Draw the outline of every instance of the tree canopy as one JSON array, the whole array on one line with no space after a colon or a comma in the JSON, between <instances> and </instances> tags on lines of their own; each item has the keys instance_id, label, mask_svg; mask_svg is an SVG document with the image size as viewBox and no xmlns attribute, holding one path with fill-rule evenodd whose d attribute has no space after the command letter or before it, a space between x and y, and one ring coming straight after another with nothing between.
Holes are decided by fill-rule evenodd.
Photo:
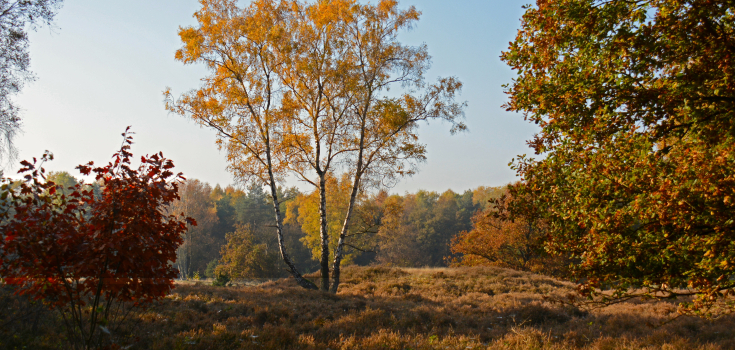
<instances>
[{"instance_id":1,"label":"tree canopy","mask_svg":"<svg viewBox=\"0 0 735 350\"><path fill-rule=\"evenodd\" d=\"M525 204L544 208L551 236L546 249L559 254L568 254L575 262L573 272L584 281L580 291L604 303L636 296L668 297L697 294L695 302L681 305L681 312L718 313L717 301L733 293L735 261L735 204L733 200L735 193L735 64L735 4L728 1L698 0L662 0L630 1L564 0L540 2L526 9L518 35L501 57L519 74L507 88L510 98L506 109L519 112L542 129L529 143L538 157L519 156L513 166L525 182L514 188L513 193L526 199ZM602 287L614 289L614 294L599 294Z\"/></svg>"},{"instance_id":2,"label":"tree canopy","mask_svg":"<svg viewBox=\"0 0 735 350\"><path fill-rule=\"evenodd\" d=\"M282 224L277 187L287 174L294 176L318 189L321 281L320 289L336 292L339 281L339 270L358 194L367 186L382 186L415 172L417 164L425 159L426 148L418 141L417 129L421 121L442 120L450 122L453 131L466 129L461 121L465 104L454 101L462 85L456 78L442 78L434 83L426 83L423 75L431 63L426 46L411 47L398 41L398 31L410 28L421 13L412 7L402 11L395 0L384 0L376 4L361 4L353 0L318 1L314 3L286 0L257 0L242 8L233 0L201 0L202 7L195 15L199 23L196 27L181 28L179 34L184 45L176 54L177 59L187 64L204 62L211 71L201 88L184 95L176 102L167 91L169 110L189 117L219 132L219 145L227 150L230 170L241 180L255 179L268 185L276 214L277 235L281 238ZM350 194L333 254L332 285L330 289L330 237L327 210L327 178L339 178L343 172L350 175ZM313 284L303 279L281 244L281 254L292 273L302 286L312 288Z\"/></svg>"}]
</instances>

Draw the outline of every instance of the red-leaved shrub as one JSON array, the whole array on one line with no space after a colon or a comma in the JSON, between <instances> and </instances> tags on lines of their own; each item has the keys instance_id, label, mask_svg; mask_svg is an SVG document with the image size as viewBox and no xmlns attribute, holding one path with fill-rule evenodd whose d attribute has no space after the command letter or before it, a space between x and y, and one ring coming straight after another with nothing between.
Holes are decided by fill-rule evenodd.
<instances>
[{"instance_id":1,"label":"red-leaved shrub","mask_svg":"<svg viewBox=\"0 0 735 350\"><path fill-rule=\"evenodd\" d=\"M83 175L96 174L96 186L79 184L64 189L45 178L42 163L53 158L49 153L44 154L40 163L34 158L33 162L23 161L24 181L15 182L5 179L0 197L3 207L0 216L0 274L5 284L15 286L16 294L28 294L60 312L67 326L69 341L77 348L100 346L105 340L104 334L112 335L110 328L123 318L130 306L144 304L163 297L171 290L177 271L171 263L176 260L176 251L188 221L194 225L193 219L167 214L166 207L178 198L178 184L184 177L172 173L173 163L159 154L143 157L137 170L130 167L132 137L128 127L124 135L124 142L109 164L102 167L94 167L92 162L76 167Z\"/></svg>"}]
</instances>

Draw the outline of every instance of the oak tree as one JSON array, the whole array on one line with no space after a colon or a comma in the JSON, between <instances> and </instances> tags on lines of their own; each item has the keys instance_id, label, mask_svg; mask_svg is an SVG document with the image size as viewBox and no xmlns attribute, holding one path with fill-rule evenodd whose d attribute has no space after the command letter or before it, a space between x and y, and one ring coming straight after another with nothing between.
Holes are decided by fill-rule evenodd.
<instances>
[{"instance_id":1,"label":"oak tree","mask_svg":"<svg viewBox=\"0 0 735 350\"><path fill-rule=\"evenodd\" d=\"M735 4L729 1L707 0L569 0L551 1L541 0L526 9L517 37L501 57L519 74L507 89L509 95L508 110L519 112L542 129L529 143L539 157L519 157L513 165L524 182L514 194L545 205L550 235L547 250L569 255L578 262L571 267L582 282L579 289L596 302L609 303L637 296L663 298L694 294L694 302L681 304L680 311L711 315L731 309L725 302L735 291L735 127Z\"/></svg>"}]
</instances>

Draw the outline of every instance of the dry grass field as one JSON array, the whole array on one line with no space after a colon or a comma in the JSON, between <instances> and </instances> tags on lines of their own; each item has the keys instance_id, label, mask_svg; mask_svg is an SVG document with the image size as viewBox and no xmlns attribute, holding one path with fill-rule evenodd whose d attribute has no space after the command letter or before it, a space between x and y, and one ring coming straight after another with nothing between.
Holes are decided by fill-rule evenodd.
<instances>
[{"instance_id":1,"label":"dry grass field","mask_svg":"<svg viewBox=\"0 0 735 350\"><path fill-rule=\"evenodd\" d=\"M664 302L632 302L588 312L549 302L545 297L562 297L573 290L573 285L543 276L497 268L407 269L379 267L351 267L344 270L343 285L338 295L303 290L287 279L268 282L255 286L217 287L200 284L181 284L165 299L148 310L136 313L110 337L118 344L129 349L468 349L735 349L735 317L728 316L712 321L685 316L661 325L675 316L675 305ZM30 305L6 294L0 297L3 313L0 317L0 347L26 349L64 347L63 338L56 316L37 305Z\"/></svg>"}]
</instances>

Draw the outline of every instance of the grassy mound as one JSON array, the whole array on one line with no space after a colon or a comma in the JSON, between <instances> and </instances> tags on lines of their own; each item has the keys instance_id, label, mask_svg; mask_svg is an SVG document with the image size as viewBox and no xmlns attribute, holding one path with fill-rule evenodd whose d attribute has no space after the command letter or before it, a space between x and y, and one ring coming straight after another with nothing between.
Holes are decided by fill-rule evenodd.
<instances>
[{"instance_id":1,"label":"grassy mound","mask_svg":"<svg viewBox=\"0 0 735 350\"><path fill-rule=\"evenodd\" d=\"M116 336L117 342L132 349L459 349L633 349L656 348L685 349L735 349L735 317L730 316L711 321L687 317L660 325L675 316L675 305L664 302L635 302L620 304L597 311L587 312L550 302L573 291L574 285L548 277L498 268L406 269L379 267L350 267L343 270L343 284L338 295L300 289L289 279L267 282L257 286L215 287L199 284L179 285L167 298L150 309L136 314ZM8 341L6 332L0 331L4 345L21 345L20 340ZM30 347L52 347L51 343L24 343ZM45 324L36 328L47 333L53 328ZM28 329L16 329L16 334L30 334ZM46 333L41 339L55 339Z\"/></svg>"}]
</instances>

